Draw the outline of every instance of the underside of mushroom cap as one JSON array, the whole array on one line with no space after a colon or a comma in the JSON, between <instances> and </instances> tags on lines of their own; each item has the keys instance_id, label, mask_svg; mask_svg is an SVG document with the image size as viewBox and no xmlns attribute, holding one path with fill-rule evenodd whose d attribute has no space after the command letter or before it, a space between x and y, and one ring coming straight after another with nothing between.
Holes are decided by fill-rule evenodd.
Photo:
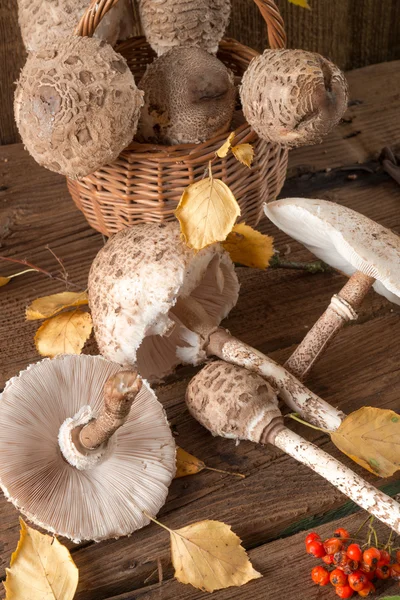
<instances>
[{"instance_id":1,"label":"underside of mushroom cap","mask_svg":"<svg viewBox=\"0 0 400 600\"><path fill-rule=\"evenodd\" d=\"M274 224L294 239L306 246L312 253L334 268L349 275L359 271L375 279L374 290L394 303L400 304L400 238L397 234L355 211L332 202L318 199L287 198L264 205L265 213Z\"/></svg>"},{"instance_id":2,"label":"underside of mushroom cap","mask_svg":"<svg viewBox=\"0 0 400 600\"><path fill-rule=\"evenodd\" d=\"M182 362L197 364L205 359L202 337L185 327L179 318L179 311L171 312L178 298L192 297L200 303L217 327L237 302L239 286L232 262L219 244L209 246L196 253L183 242L178 222L163 224L142 224L123 230L110 239L94 260L89 276L89 301L92 314L96 338L101 353L107 358L125 366L137 365L139 372L149 380L160 380L173 371L176 366Z\"/></svg>"},{"instance_id":3,"label":"underside of mushroom cap","mask_svg":"<svg viewBox=\"0 0 400 600\"><path fill-rule=\"evenodd\" d=\"M36 52L42 47L47 44L56 42L63 36L72 34L88 5L88 0L18 0L18 19L24 44L28 52ZM95 32L94 36L114 45L116 41L125 39L133 35L133 13L130 4L130 0L119 0L117 4L103 17Z\"/></svg>"},{"instance_id":4,"label":"underside of mushroom cap","mask_svg":"<svg viewBox=\"0 0 400 600\"><path fill-rule=\"evenodd\" d=\"M155 516L165 502L169 486L175 472L175 445L163 408L145 381L134 402L127 421L111 438L112 444L100 461L88 470L77 470L63 458L58 441L59 430L63 423L87 405L95 416L102 406L104 385L109 377L121 370L119 366L98 356L76 356L70 355L44 360L30 367L8 382L0 400L0 484L7 498L34 523L52 532L69 538L76 542L83 540L99 540L127 535L149 523L143 511Z\"/></svg>"},{"instance_id":5,"label":"underside of mushroom cap","mask_svg":"<svg viewBox=\"0 0 400 600\"><path fill-rule=\"evenodd\" d=\"M160 56L174 46L200 47L213 54L217 52L219 42L223 36L229 21L231 6L230 0L139 0L139 6L141 21L147 41Z\"/></svg>"}]
</instances>

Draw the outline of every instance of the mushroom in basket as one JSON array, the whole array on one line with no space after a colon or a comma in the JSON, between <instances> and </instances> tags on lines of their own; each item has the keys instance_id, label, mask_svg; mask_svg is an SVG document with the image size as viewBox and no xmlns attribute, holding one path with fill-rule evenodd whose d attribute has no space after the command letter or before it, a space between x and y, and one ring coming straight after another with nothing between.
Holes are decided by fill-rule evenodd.
<instances>
[{"instance_id":1,"label":"mushroom in basket","mask_svg":"<svg viewBox=\"0 0 400 600\"><path fill-rule=\"evenodd\" d=\"M155 516L165 502L169 485L175 473L175 444L163 408L146 382L140 379L135 371L122 371L121 367L98 356L83 356L65 355L52 360L46 359L33 365L8 382L0 398L0 425L2 432L0 439L0 485L7 498L34 523L52 532L69 538L76 542L83 540L100 540L128 535L150 522L145 513Z\"/></svg>"}]
</instances>

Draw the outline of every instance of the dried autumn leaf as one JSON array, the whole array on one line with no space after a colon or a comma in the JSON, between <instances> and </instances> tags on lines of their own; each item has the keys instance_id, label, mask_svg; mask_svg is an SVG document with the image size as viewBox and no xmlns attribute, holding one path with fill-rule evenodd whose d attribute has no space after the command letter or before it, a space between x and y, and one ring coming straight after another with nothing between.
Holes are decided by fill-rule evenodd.
<instances>
[{"instance_id":1,"label":"dried autumn leaf","mask_svg":"<svg viewBox=\"0 0 400 600\"><path fill-rule=\"evenodd\" d=\"M309 5L308 0L289 0L290 3L294 4L306 9L311 10L311 6Z\"/></svg>"},{"instance_id":2,"label":"dried autumn leaf","mask_svg":"<svg viewBox=\"0 0 400 600\"><path fill-rule=\"evenodd\" d=\"M54 357L60 354L80 354L83 347L90 335L92 330L92 319L90 314L77 309L73 311L61 313L45 321L37 331L35 337L35 344L38 351L41 356Z\"/></svg>"},{"instance_id":3,"label":"dried autumn leaf","mask_svg":"<svg viewBox=\"0 0 400 600\"><path fill-rule=\"evenodd\" d=\"M73 600L78 582L78 571L67 548L62 545L57 539L51 536L42 534L26 525L22 519L20 519L21 530L20 537L16 551L12 554L10 568L6 569L7 576L4 585L6 592L6 600L46 600Z\"/></svg>"},{"instance_id":4,"label":"dried autumn leaf","mask_svg":"<svg viewBox=\"0 0 400 600\"><path fill-rule=\"evenodd\" d=\"M254 158L254 150L252 145L248 143L244 143L232 147L232 152L237 160L249 168L251 168L252 163Z\"/></svg>"},{"instance_id":5,"label":"dried autumn leaf","mask_svg":"<svg viewBox=\"0 0 400 600\"><path fill-rule=\"evenodd\" d=\"M225 158L230 150L232 141L236 133L232 132L224 143L216 152L216 155L220 158Z\"/></svg>"},{"instance_id":6,"label":"dried autumn leaf","mask_svg":"<svg viewBox=\"0 0 400 600\"><path fill-rule=\"evenodd\" d=\"M189 247L199 250L215 242L225 240L240 213L240 208L234 196L228 186L219 179L215 179L211 176L188 186L184 191L175 213L180 223L182 233Z\"/></svg>"},{"instance_id":7,"label":"dried autumn leaf","mask_svg":"<svg viewBox=\"0 0 400 600\"><path fill-rule=\"evenodd\" d=\"M88 304L88 295L86 291L78 292L66 292L68 291L60 293L38 298L31 303L31 305L26 308L26 320L34 320L48 318L67 308L84 305Z\"/></svg>"},{"instance_id":8,"label":"dried autumn leaf","mask_svg":"<svg viewBox=\"0 0 400 600\"><path fill-rule=\"evenodd\" d=\"M223 244L224 249L229 253L233 262L256 268L265 269L268 265L270 260L274 253L273 246L273 238L269 236L264 235L243 223L235 225Z\"/></svg>"},{"instance_id":9,"label":"dried autumn leaf","mask_svg":"<svg viewBox=\"0 0 400 600\"><path fill-rule=\"evenodd\" d=\"M176 470L175 479L199 473L204 469L221 473L231 475L242 478L245 478L245 476L239 473L233 473L223 470L209 467L202 461L181 448L177 446L176 459Z\"/></svg>"},{"instance_id":10,"label":"dried autumn leaf","mask_svg":"<svg viewBox=\"0 0 400 600\"><path fill-rule=\"evenodd\" d=\"M0 277L0 287L7 285L10 281L10 278L6 277Z\"/></svg>"},{"instance_id":11,"label":"dried autumn leaf","mask_svg":"<svg viewBox=\"0 0 400 600\"><path fill-rule=\"evenodd\" d=\"M241 545L241 540L225 523L209 520L198 522L177 530L170 530L172 563L175 569L175 576L179 582L192 585L197 588L208 592L233 586L241 586L253 579L263 576L252 567L245 550Z\"/></svg>"},{"instance_id":12,"label":"dried autumn leaf","mask_svg":"<svg viewBox=\"0 0 400 600\"><path fill-rule=\"evenodd\" d=\"M391 410L368 407L363 407L347 416L342 423L337 431L331 433L332 440L339 449L357 463L376 475L383 477L389 477L400 469L400 415Z\"/></svg>"}]
</instances>

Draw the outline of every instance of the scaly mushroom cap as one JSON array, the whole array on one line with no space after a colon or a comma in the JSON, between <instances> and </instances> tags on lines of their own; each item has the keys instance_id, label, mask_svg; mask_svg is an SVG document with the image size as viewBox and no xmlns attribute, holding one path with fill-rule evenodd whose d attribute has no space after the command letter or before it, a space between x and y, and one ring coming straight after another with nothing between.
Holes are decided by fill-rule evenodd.
<instances>
[{"instance_id":1,"label":"scaly mushroom cap","mask_svg":"<svg viewBox=\"0 0 400 600\"><path fill-rule=\"evenodd\" d=\"M275 392L268 382L258 375L240 367L229 364L223 361L216 361L206 365L189 383L186 393L186 401L190 414L215 436L259 442L265 429L270 425L273 419L280 419L281 415L278 405L278 400Z\"/></svg>"},{"instance_id":2,"label":"scaly mushroom cap","mask_svg":"<svg viewBox=\"0 0 400 600\"><path fill-rule=\"evenodd\" d=\"M145 74L138 85L144 92L145 104L142 110L139 125L139 138L149 142L166 144L197 143L208 139L228 129L233 116L236 95L232 73L217 58L198 48L174 48L148 66Z\"/></svg>"},{"instance_id":3,"label":"scaly mushroom cap","mask_svg":"<svg viewBox=\"0 0 400 600\"><path fill-rule=\"evenodd\" d=\"M182 240L178 222L163 225L143 224L121 231L111 238L98 254L92 265L89 276L89 300L96 338L100 351L105 357L125 366L137 365L139 372L149 380L161 379L173 371L178 364L185 362L196 364L204 360L203 341L199 335L188 329L179 321L179 310L172 311L178 298L194 298L200 303L217 326L237 302L239 286L232 262L219 244L209 246L198 252L189 249Z\"/></svg>"},{"instance_id":4,"label":"scaly mushroom cap","mask_svg":"<svg viewBox=\"0 0 400 600\"><path fill-rule=\"evenodd\" d=\"M139 0L139 8L142 26L147 40L159 56L176 46L199 47L213 54L217 52L219 42L222 38L229 22L231 6L230 0Z\"/></svg>"},{"instance_id":5,"label":"scaly mushroom cap","mask_svg":"<svg viewBox=\"0 0 400 600\"><path fill-rule=\"evenodd\" d=\"M129 144L135 134L142 104L142 93L136 87L133 76L124 58L103 41L75 35L63 38L57 44L44 47L37 53L29 55L20 77L15 94L14 112L18 128L25 146L38 163L52 170L74 179L87 175L116 158L121 151Z\"/></svg>"},{"instance_id":6,"label":"scaly mushroom cap","mask_svg":"<svg viewBox=\"0 0 400 600\"><path fill-rule=\"evenodd\" d=\"M65 536L77 542L84 540L99 540L127 535L149 523L143 511L155 516L165 502L170 484L175 472L175 444L162 407L145 381L132 406L127 421L110 439L91 467L80 471L63 458L60 448L65 442L66 425L84 425L97 414L102 406L104 386L109 377L121 370L119 366L98 356L83 356L65 355L52 360L46 359L33 365L8 382L0 398L0 484L7 498L34 523L56 534Z\"/></svg>"},{"instance_id":7,"label":"scaly mushroom cap","mask_svg":"<svg viewBox=\"0 0 400 600\"><path fill-rule=\"evenodd\" d=\"M18 19L24 44L28 52L36 52L44 46L55 43L62 37L71 35L88 5L88 0L18 0ZM95 37L103 39L113 46L117 40L127 39L133 35L133 15L130 0L119 0L117 4L104 16L95 32Z\"/></svg>"},{"instance_id":8,"label":"scaly mushroom cap","mask_svg":"<svg viewBox=\"0 0 400 600\"><path fill-rule=\"evenodd\" d=\"M319 143L340 120L347 107L348 89L344 74L332 63L320 55L302 50L288 50L265 50L262 55L252 60L243 77L240 92L244 114L248 122L261 138L288 148Z\"/></svg>"},{"instance_id":9,"label":"scaly mushroom cap","mask_svg":"<svg viewBox=\"0 0 400 600\"><path fill-rule=\"evenodd\" d=\"M359 271L377 280L373 286L376 291L396 304L400 304L400 239L398 235L361 214L348 208L329 201L301 198L287 198L264 205L265 215L278 227L290 236L304 245L314 254L332 267L349 275Z\"/></svg>"}]
</instances>

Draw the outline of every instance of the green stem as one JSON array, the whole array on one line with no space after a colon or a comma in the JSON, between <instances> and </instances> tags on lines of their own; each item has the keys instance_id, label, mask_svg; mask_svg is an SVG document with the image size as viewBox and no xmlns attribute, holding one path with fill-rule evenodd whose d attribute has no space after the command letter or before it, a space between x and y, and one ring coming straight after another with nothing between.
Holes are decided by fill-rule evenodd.
<instances>
[{"instance_id":1,"label":"green stem","mask_svg":"<svg viewBox=\"0 0 400 600\"><path fill-rule=\"evenodd\" d=\"M298 413L290 413L283 416L288 417L302 424L315 430L320 431L329 435L333 432L332 431L322 428L318 427L307 422L303 420L299 417Z\"/></svg>"},{"instance_id":2,"label":"green stem","mask_svg":"<svg viewBox=\"0 0 400 600\"><path fill-rule=\"evenodd\" d=\"M314 274L320 272L331 272L333 269L328 265L322 261L319 260L310 262L302 262L286 260L281 259L279 254L277 253L272 256L268 267L276 268L295 269L300 270L304 270L310 273Z\"/></svg>"}]
</instances>

